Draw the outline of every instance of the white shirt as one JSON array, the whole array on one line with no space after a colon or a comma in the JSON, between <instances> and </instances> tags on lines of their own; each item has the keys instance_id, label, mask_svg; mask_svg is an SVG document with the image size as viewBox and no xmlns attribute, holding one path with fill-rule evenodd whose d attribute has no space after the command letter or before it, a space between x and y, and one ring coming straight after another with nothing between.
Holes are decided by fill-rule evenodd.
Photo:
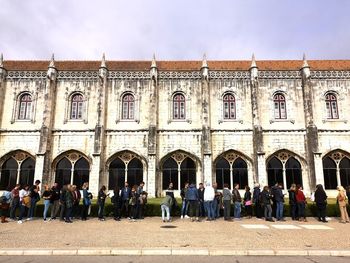
<instances>
[{"instance_id":1,"label":"white shirt","mask_svg":"<svg viewBox=\"0 0 350 263\"><path fill-rule=\"evenodd\" d=\"M19 195L20 201L23 201L23 197L28 196L29 195L29 191L25 190L26 189L22 189L19 191Z\"/></svg>"},{"instance_id":2,"label":"white shirt","mask_svg":"<svg viewBox=\"0 0 350 263\"><path fill-rule=\"evenodd\" d=\"M211 186L206 186L204 192L204 201L213 201L215 197L215 191L213 187Z\"/></svg>"}]
</instances>

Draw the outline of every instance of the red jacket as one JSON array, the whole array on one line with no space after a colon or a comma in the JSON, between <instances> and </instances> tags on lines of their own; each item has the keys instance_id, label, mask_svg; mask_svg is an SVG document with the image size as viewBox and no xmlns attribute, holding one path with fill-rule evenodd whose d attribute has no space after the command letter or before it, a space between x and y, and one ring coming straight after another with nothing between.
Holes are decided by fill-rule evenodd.
<instances>
[{"instance_id":1,"label":"red jacket","mask_svg":"<svg viewBox=\"0 0 350 263\"><path fill-rule=\"evenodd\" d=\"M306 201L306 199L304 193L300 190L298 190L296 194L296 199L297 203L301 203Z\"/></svg>"}]
</instances>

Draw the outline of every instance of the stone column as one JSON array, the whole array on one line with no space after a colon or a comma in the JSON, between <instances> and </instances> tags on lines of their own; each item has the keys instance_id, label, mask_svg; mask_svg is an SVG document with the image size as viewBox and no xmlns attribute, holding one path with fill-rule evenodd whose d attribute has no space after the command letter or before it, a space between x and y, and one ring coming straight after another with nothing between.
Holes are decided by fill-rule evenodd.
<instances>
[{"instance_id":1,"label":"stone column","mask_svg":"<svg viewBox=\"0 0 350 263\"><path fill-rule=\"evenodd\" d=\"M150 119L148 135L148 182L146 186L146 191L152 196L160 196L161 194L162 187L160 183L161 179L156 169L158 160L157 158L158 152L158 148L157 137L159 105L158 102L158 71L156 63L155 56L153 56L150 71L150 102L149 113Z\"/></svg>"},{"instance_id":2,"label":"stone column","mask_svg":"<svg viewBox=\"0 0 350 263\"><path fill-rule=\"evenodd\" d=\"M201 74L202 78L201 82L202 92L202 169L201 182L208 182L213 183L212 172L212 155L211 134L210 111L210 90L209 73L209 69L206 58L206 55L204 55L203 58L201 70Z\"/></svg>"},{"instance_id":3,"label":"stone column","mask_svg":"<svg viewBox=\"0 0 350 263\"><path fill-rule=\"evenodd\" d=\"M105 54L103 54L101 64L99 70L98 95L98 101L96 109L97 113L97 118L95 128L94 138L93 161L93 167L91 167L90 177L89 179L90 181L89 186L91 190L93 188L98 190L103 184L108 188L108 178L107 174L105 170L105 153L106 137L105 133L106 121L107 118L106 113L107 102L108 72L105 59Z\"/></svg>"},{"instance_id":4,"label":"stone column","mask_svg":"<svg viewBox=\"0 0 350 263\"><path fill-rule=\"evenodd\" d=\"M265 153L258 153L257 156L257 173L258 175L257 182L259 182L261 186L264 186L268 184L266 168L265 155Z\"/></svg>"},{"instance_id":5,"label":"stone column","mask_svg":"<svg viewBox=\"0 0 350 263\"><path fill-rule=\"evenodd\" d=\"M0 125L2 121L3 111L4 97L6 85L7 70L4 68L3 61L3 56L1 52L0 57Z\"/></svg>"},{"instance_id":6,"label":"stone column","mask_svg":"<svg viewBox=\"0 0 350 263\"><path fill-rule=\"evenodd\" d=\"M54 63L54 56L53 54L48 68L47 75L45 90L44 95L44 108L42 124L40 131L40 135L39 150L37 155L39 158L39 162L35 167L39 169L34 173L41 172L42 174L42 183L44 184L48 183L49 184L53 183L54 175L50 176L51 169L52 155L52 149L51 151L52 143L52 130L54 119L55 108L56 102L55 103L56 95L57 77L58 73ZM40 164L41 160L40 156L43 156L43 162L41 167Z\"/></svg>"},{"instance_id":7,"label":"stone column","mask_svg":"<svg viewBox=\"0 0 350 263\"><path fill-rule=\"evenodd\" d=\"M259 86L258 75L258 67L257 67L254 54L252 56L252 61L250 69L249 68L250 74L250 78L251 100L252 122L253 130L253 177L254 182L259 182L264 185L267 183L266 176L266 169L261 170L260 166L262 167L261 162L264 162L263 168L265 168L265 160L261 160L264 156L263 149L263 138L262 129L259 116L258 99L259 96L258 91ZM264 178L262 182L260 180L261 177Z\"/></svg>"},{"instance_id":8,"label":"stone column","mask_svg":"<svg viewBox=\"0 0 350 263\"><path fill-rule=\"evenodd\" d=\"M312 88L310 68L306 60L304 54L302 68L299 70L301 71L302 83L303 101L305 121L306 131L306 159L308 164L309 178L309 189L315 189L316 183L315 164L314 153L318 153L318 130L314 122L313 112L312 95Z\"/></svg>"},{"instance_id":9,"label":"stone column","mask_svg":"<svg viewBox=\"0 0 350 263\"><path fill-rule=\"evenodd\" d=\"M319 153L314 153L314 161L315 167L316 185L318 184L322 184L324 187L324 180L323 169L323 165L321 155L323 154Z\"/></svg>"}]
</instances>

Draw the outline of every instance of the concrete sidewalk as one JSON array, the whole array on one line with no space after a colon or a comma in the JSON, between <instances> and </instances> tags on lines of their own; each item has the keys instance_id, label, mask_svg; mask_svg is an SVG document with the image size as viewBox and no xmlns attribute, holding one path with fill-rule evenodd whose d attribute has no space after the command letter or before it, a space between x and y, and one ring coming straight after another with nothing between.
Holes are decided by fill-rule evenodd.
<instances>
[{"instance_id":1,"label":"concrete sidewalk","mask_svg":"<svg viewBox=\"0 0 350 263\"><path fill-rule=\"evenodd\" d=\"M162 223L160 218L148 218L135 222L130 221L126 219L119 222L109 219L105 222L101 222L94 218L84 222L78 220L71 224L57 221L45 222L39 219L18 224L14 222L0 225L0 237L2 241L0 249L0 255L152 255L291 255L350 256L350 224L340 224L336 218L325 224L311 218L305 223L288 220L284 222L270 222L254 219L244 219L240 221L228 222L221 219L214 222L191 222L187 220L176 219L171 223Z\"/></svg>"}]
</instances>

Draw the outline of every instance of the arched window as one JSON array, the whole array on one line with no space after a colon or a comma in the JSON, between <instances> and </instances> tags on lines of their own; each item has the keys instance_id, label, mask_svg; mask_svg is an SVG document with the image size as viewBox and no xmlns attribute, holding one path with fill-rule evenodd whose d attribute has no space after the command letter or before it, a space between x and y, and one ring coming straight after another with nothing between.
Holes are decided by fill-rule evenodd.
<instances>
[{"instance_id":1,"label":"arched window","mask_svg":"<svg viewBox=\"0 0 350 263\"><path fill-rule=\"evenodd\" d=\"M79 120L83 118L84 102L84 98L82 94L74 94L71 99L71 106L70 119L77 120Z\"/></svg>"},{"instance_id":2,"label":"arched window","mask_svg":"<svg viewBox=\"0 0 350 263\"><path fill-rule=\"evenodd\" d=\"M336 189L338 183L337 182L337 166L335 162L329 157L325 157L323 160L323 169L324 179L325 189Z\"/></svg>"},{"instance_id":3,"label":"arched window","mask_svg":"<svg viewBox=\"0 0 350 263\"><path fill-rule=\"evenodd\" d=\"M345 187L350 186L350 159L346 157L345 157L340 161L339 166L340 174L341 184L341 185Z\"/></svg>"},{"instance_id":4,"label":"arched window","mask_svg":"<svg viewBox=\"0 0 350 263\"><path fill-rule=\"evenodd\" d=\"M216 163L216 180L218 188L219 189L223 189L223 185L226 184L227 184L231 187L232 187L231 176L231 169L230 164L225 158L221 157Z\"/></svg>"},{"instance_id":5,"label":"arched window","mask_svg":"<svg viewBox=\"0 0 350 263\"><path fill-rule=\"evenodd\" d=\"M55 182L56 182L61 186L69 184L73 184L77 186L77 188L81 188L81 187L85 182L89 182L89 179L90 167L89 163L85 158L81 157L76 161L72 161L67 158L68 157L64 157L57 163L56 168L56 173ZM79 155L74 155L77 156Z\"/></svg>"},{"instance_id":6,"label":"arched window","mask_svg":"<svg viewBox=\"0 0 350 263\"><path fill-rule=\"evenodd\" d=\"M56 175L55 182L57 182L58 183L60 187L67 184L71 184L71 179L72 165L70 161L65 157L64 157L57 163L56 168Z\"/></svg>"},{"instance_id":7,"label":"arched window","mask_svg":"<svg viewBox=\"0 0 350 263\"><path fill-rule=\"evenodd\" d=\"M134 96L131 94L125 94L122 98L122 119L125 120L133 120L135 115L135 107Z\"/></svg>"},{"instance_id":8,"label":"arched window","mask_svg":"<svg viewBox=\"0 0 350 263\"><path fill-rule=\"evenodd\" d=\"M268 181L268 185L271 186L275 185L277 183L281 183L283 186L283 167L281 162L278 158L274 157L268 162L267 167Z\"/></svg>"},{"instance_id":9,"label":"arched window","mask_svg":"<svg viewBox=\"0 0 350 263\"><path fill-rule=\"evenodd\" d=\"M85 182L89 182L89 175L90 171L89 167L89 163L85 158L81 157L74 165L73 180L73 184L78 186L76 187L80 188Z\"/></svg>"},{"instance_id":10,"label":"arched window","mask_svg":"<svg viewBox=\"0 0 350 263\"><path fill-rule=\"evenodd\" d=\"M178 190L178 165L174 159L172 158L168 158L164 163L162 169L163 176L162 185L162 189L166 189L168 188L170 183L173 183L174 189Z\"/></svg>"},{"instance_id":11,"label":"arched window","mask_svg":"<svg viewBox=\"0 0 350 263\"><path fill-rule=\"evenodd\" d=\"M20 98L19 104L18 119L21 120L29 120L31 117L32 99L31 95L27 94L23 94Z\"/></svg>"},{"instance_id":12,"label":"arched window","mask_svg":"<svg viewBox=\"0 0 350 263\"><path fill-rule=\"evenodd\" d=\"M176 153L173 155L168 157L164 162L162 166L162 186L165 191L168 187L170 182L172 182L175 190L181 190L185 185L185 183L192 183L196 184L196 164L194 160L193 160L185 154L181 153Z\"/></svg>"},{"instance_id":13,"label":"arched window","mask_svg":"<svg viewBox=\"0 0 350 263\"><path fill-rule=\"evenodd\" d=\"M176 120L181 120L185 119L185 99L184 95L180 94L175 94L173 98L173 119Z\"/></svg>"},{"instance_id":14,"label":"arched window","mask_svg":"<svg viewBox=\"0 0 350 263\"><path fill-rule=\"evenodd\" d=\"M248 176L247 165L245 161L243 159L239 157L234 162L232 166L233 178L233 184L239 184L239 188L241 189L245 189L243 188L248 185Z\"/></svg>"},{"instance_id":15,"label":"arched window","mask_svg":"<svg viewBox=\"0 0 350 263\"><path fill-rule=\"evenodd\" d=\"M20 175L19 183L22 185L28 184L29 185L33 185L34 181L35 166L35 162L33 158L29 157L21 164Z\"/></svg>"},{"instance_id":16,"label":"arched window","mask_svg":"<svg viewBox=\"0 0 350 263\"><path fill-rule=\"evenodd\" d=\"M290 157L286 163L285 165L286 179L286 186L288 190L292 184L301 185L303 185L302 180L302 175L301 166L298 160L297 161L294 157Z\"/></svg>"},{"instance_id":17,"label":"arched window","mask_svg":"<svg viewBox=\"0 0 350 263\"><path fill-rule=\"evenodd\" d=\"M138 158L132 153L127 152L119 155L110 163L109 168L109 182L108 186L109 190L113 190L116 186L123 187L126 180L131 188L134 185L139 185L143 180L143 169L144 169L142 161Z\"/></svg>"},{"instance_id":18,"label":"arched window","mask_svg":"<svg viewBox=\"0 0 350 263\"><path fill-rule=\"evenodd\" d=\"M326 106L327 115L327 119L337 119L339 118L338 113L337 99L335 94L333 93L327 93L325 98Z\"/></svg>"},{"instance_id":19,"label":"arched window","mask_svg":"<svg viewBox=\"0 0 350 263\"><path fill-rule=\"evenodd\" d=\"M186 182L190 183L190 184L192 183L196 184L196 167L195 163L191 158L187 157L182 162L180 166L180 185L182 189L184 187Z\"/></svg>"},{"instance_id":20,"label":"arched window","mask_svg":"<svg viewBox=\"0 0 350 263\"><path fill-rule=\"evenodd\" d=\"M224 119L236 119L236 109L235 98L233 94L225 94L223 98L223 107Z\"/></svg>"},{"instance_id":21,"label":"arched window","mask_svg":"<svg viewBox=\"0 0 350 263\"><path fill-rule=\"evenodd\" d=\"M121 187L125 186L124 185L125 179L125 163L119 158L117 158L111 162L109 168L109 190L113 190L116 186Z\"/></svg>"},{"instance_id":22,"label":"arched window","mask_svg":"<svg viewBox=\"0 0 350 263\"><path fill-rule=\"evenodd\" d=\"M274 115L275 119L285 119L287 118L286 103L284 95L280 93L276 93L278 94L275 94L273 99L274 103Z\"/></svg>"},{"instance_id":23,"label":"arched window","mask_svg":"<svg viewBox=\"0 0 350 263\"><path fill-rule=\"evenodd\" d=\"M9 159L4 162L1 168L0 188L0 190L5 190L8 188L14 188L14 185L15 187L17 181L18 165L17 161L14 158L10 157Z\"/></svg>"}]
</instances>

